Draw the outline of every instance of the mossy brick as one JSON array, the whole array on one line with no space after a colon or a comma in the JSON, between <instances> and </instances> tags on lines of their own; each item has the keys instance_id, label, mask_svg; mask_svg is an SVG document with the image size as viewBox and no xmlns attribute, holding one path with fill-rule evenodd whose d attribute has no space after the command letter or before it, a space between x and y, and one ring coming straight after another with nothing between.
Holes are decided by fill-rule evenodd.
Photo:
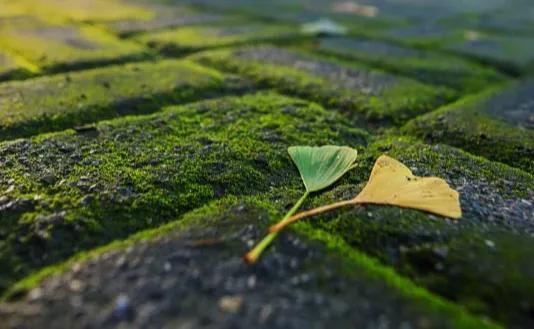
<instances>
[{"instance_id":1,"label":"mossy brick","mask_svg":"<svg viewBox=\"0 0 534 329\"><path fill-rule=\"evenodd\" d=\"M515 1L512 4L508 3L492 11L480 13L474 13L460 17L457 21L463 26L471 29L497 33L501 33L505 35L531 35L534 30L534 7L531 1L525 0L527 1Z\"/></svg>"},{"instance_id":2,"label":"mossy brick","mask_svg":"<svg viewBox=\"0 0 534 329\"><path fill-rule=\"evenodd\" d=\"M197 0L190 3L203 9L208 10L215 10L229 14L235 14L257 19L273 22L296 24L295 29L300 31L302 24L312 23L327 18L332 21L345 27L350 31L356 31L360 33L368 33L375 30L379 30L399 23L398 17L390 16L386 19L376 15L372 6L360 6L358 10L347 11L343 10L343 6L348 6L342 2L322 1L296 1L278 0L266 2L264 1L254 1L246 0L242 1L228 0Z\"/></svg>"},{"instance_id":3,"label":"mossy brick","mask_svg":"<svg viewBox=\"0 0 534 329\"><path fill-rule=\"evenodd\" d=\"M284 17L288 13L293 14L297 12L306 12L307 4L292 0L274 0L267 2L259 0L193 0L186 3L205 9L216 10L222 12L237 14L241 14L245 16L277 18L279 16Z\"/></svg>"},{"instance_id":4,"label":"mossy brick","mask_svg":"<svg viewBox=\"0 0 534 329\"><path fill-rule=\"evenodd\" d=\"M128 239L77 257L55 268L50 268L19 284L31 288L30 294L14 303L3 303L0 307L11 310L5 317L3 322L7 329L22 326L26 328L39 327L44 322L55 328L69 327L74 322L83 327L90 326L107 327L109 323L118 323L123 315L113 309L118 296L128 301L128 328L136 328L173 326L178 323L197 323L195 319L201 318L215 327L258 328L318 328L328 325L337 328L352 328L355 323L365 324L363 328L376 328L385 323L398 323L406 327L443 328L500 328L496 324L469 314L464 309L431 294L359 252L352 251L343 244L334 245L325 233L293 232L281 236L276 242L276 246L255 266L247 266L239 257L247 250L249 241L258 239L264 232L269 218L280 216L278 206L269 200L275 192L256 197L228 198L206 205L181 217L178 221L154 230L142 232ZM72 304L70 297L76 298L81 302ZM36 308L41 311L35 313L24 311Z\"/></svg>"},{"instance_id":5,"label":"mossy brick","mask_svg":"<svg viewBox=\"0 0 534 329\"><path fill-rule=\"evenodd\" d=\"M243 80L203 67L193 62L176 60L165 60L157 62L134 63L42 77L29 80L8 82L0 85L0 138L5 139L28 136L41 132L56 131L126 114L153 112L170 103L181 103L206 97L212 97L226 93L239 92L248 88L248 84Z\"/></svg>"},{"instance_id":6,"label":"mossy brick","mask_svg":"<svg viewBox=\"0 0 534 329\"><path fill-rule=\"evenodd\" d=\"M137 33L151 31L180 27L191 25L207 25L225 22L234 21L238 19L236 16L224 15L224 14L201 11L190 6L165 4L143 3L144 7L151 10L154 14L150 19L134 18L123 19L105 22L105 27L115 34L123 36L130 36Z\"/></svg>"},{"instance_id":7,"label":"mossy brick","mask_svg":"<svg viewBox=\"0 0 534 329\"><path fill-rule=\"evenodd\" d=\"M227 25L195 26L189 26L143 34L135 38L137 40L165 53L176 54L198 50L226 46L252 43L256 43L264 41L285 41L289 39L297 37L300 33L299 29L289 25L277 24L270 24L255 22L243 22L239 24Z\"/></svg>"},{"instance_id":8,"label":"mossy brick","mask_svg":"<svg viewBox=\"0 0 534 329\"><path fill-rule=\"evenodd\" d=\"M428 83L448 86L464 93L480 90L503 80L504 76L491 69L457 57L445 55L430 51L425 51L375 40L344 37L332 37L328 38L321 38L313 48L319 51L362 61L396 73L403 74Z\"/></svg>"},{"instance_id":9,"label":"mossy brick","mask_svg":"<svg viewBox=\"0 0 534 329\"><path fill-rule=\"evenodd\" d=\"M409 24L402 26L396 26L381 31L374 36L394 43L426 49L432 50L440 47L444 44L456 41L463 38L466 32L464 29L460 29L454 25L450 26L447 24L440 24L432 22L423 22L415 24Z\"/></svg>"},{"instance_id":10,"label":"mossy brick","mask_svg":"<svg viewBox=\"0 0 534 329\"><path fill-rule=\"evenodd\" d=\"M110 63L142 58L147 56L146 49L135 43L118 39L112 35L97 27L88 25L72 25L61 23L51 23L27 16L0 19L0 47L25 59L45 71L54 71L91 66L104 63Z\"/></svg>"},{"instance_id":11,"label":"mossy brick","mask_svg":"<svg viewBox=\"0 0 534 329\"><path fill-rule=\"evenodd\" d=\"M383 1L364 0L356 2L344 1L337 2L327 1L317 1L309 3L319 3L320 11L324 13L339 13L352 14L353 17L367 17L375 20L403 22L406 23L427 24L439 22L448 18L470 13L481 13L490 11L498 7L501 3L496 3L501 0L493 1L489 1L479 0L466 2L461 0L441 1L437 0L419 1L393 0Z\"/></svg>"},{"instance_id":12,"label":"mossy brick","mask_svg":"<svg viewBox=\"0 0 534 329\"><path fill-rule=\"evenodd\" d=\"M317 105L300 100L267 93L240 97L230 97L176 107L148 116L122 118L97 124L93 130L77 132L71 131L2 143L0 149L0 189L3 193L1 201L3 223L0 229L0 266L3 270L0 274L0 285L3 289L32 270L61 260L77 252L127 235L141 229L157 226L209 201L227 195L250 195L268 191L275 187L301 187L298 175L290 160L286 150L289 145L310 144L346 144L360 149L368 140L368 134L353 127L336 113L327 111Z\"/></svg>"},{"instance_id":13,"label":"mossy brick","mask_svg":"<svg viewBox=\"0 0 534 329\"><path fill-rule=\"evenodd\" d=\"M472 312L486 316L511 328L530 328L533 324L532 313L534 290L531 261L534 256L534 196L534 177L527 173L500 163L492 162L446 145L425 145L409 138L389 137L369 145L359 159L359 167L352 173L355 185L342 185L318 197L312 204L316 206L339 200L352 198L361 190L377 157L385 153L404 162L417 176L435 176L443 178L460 193L460 201L463 214L461 219L451 220L413 210L384 206L372 206L348 208L309 219L310 224L344 240L353 247L381 260L385 264L395 267L399 273L410 278L427 289L465 307Z\"/></svg>"},{"instance_id":14,"label":"mossy brick","mask_svg":"<svg viewBox=\"0 0 534 329\"><path fill-rule=\"evenodd\" d=\"M371 69L360 64L323 57L300 51L283 49L270 46L258 46L234 49L216 50L194 55L192 58L202 63L243 75L263 86L274 88L284 93L292 94L317 101L325 105L341 108L352 117L360 118L365 117L373 124L380 123L398 123L416 115L434 109L452 99L456 95L453 91L446 88L425 85L416 81Z\"/></svg>"},{"instance_id":15,"label":"mossy brick","mask_svg":"<svg viewBox=\"0 0 534 329\"><path fill-rule=\"evenodd\" d=\"M493 88L480 94L466 98L440 109L417 118L406 124L403 131L423 138L428 141L445 143L459 147L475 154L521 168L533 174L534 142L533 122L534 104L534 80L530 79L525 81L513 82L500 87Z\"/></svg>"},{"instance_id":16,"label":"mossy brick","mask_svg":"<svg viewBox=\"0 0 534 329\"><path fill-rule=\"evenodd\" d=\"M156 14L150 10L131 1L111 0L49 0L45 1L37 0L18 0L14 1L8 0L0 0L0 8L5 10L5 16L29 15L59 22L72 21L84 22L107 21L111 21L123 19L149 19ZM0 17L4 16L1 12Z\"/></svg>"},{"instance_id":17,"label":"mossy brick","mask_svg":"<svg viewBox=\"0 0 534 329\"><path fill-rule=\"evenodd\" d=\"M534 38L527 36L515 36L490 34L477 31L467 31L464 38L454 42L444 45L443 48L450 51L475 58L481 61L498 67L513 74L520 74L534 69Z\"/></svg>"},{"instance_id":18,"label":"mossy brick","mask_svg":"<svg viewBox=\"0 0 534 329\"><path fill-rule=\"evenodd\" d=\"M33 66L22 59L16 56L0 51L0 81L4 80L22 78L29 76L35 72L35 68Z\"/></svg>"}]
</instances>

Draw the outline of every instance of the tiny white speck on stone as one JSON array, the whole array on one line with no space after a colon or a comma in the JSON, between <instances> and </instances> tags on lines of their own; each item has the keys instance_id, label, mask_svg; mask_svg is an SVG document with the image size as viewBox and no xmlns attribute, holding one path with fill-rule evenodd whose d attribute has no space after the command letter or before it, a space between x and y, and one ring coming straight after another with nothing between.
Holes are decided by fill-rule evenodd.
<instances>
[{"instance_id":1,"label":"tiny white speck on stone","mask_svg":"<svg viewBox=\"0 0 534 329\"><path fill-rule=\"evenodd\" d=\"M32 300L36 300L42 297L42 292L41 288L35 288L31 290L29 294L29 299Z\"/></svg>"},{"instance_id":2,"label":"tiny white speck on stone","mask_svg":"<svg viewBox=\"0 0 534 329\"><path fill-rule=\"evenodd\" d=\"M253 289L256 285L256 278L253 274L252 276L248 277L247 281L247 285L249 289Z\"/></svg>"},{"instance_id":3,"label":"tiny white speck on stone","mask_svg":"<svg viewBox=\"0 0 534 329\"><path fill-rule=\"evenodd\" d=\"M82 289L83 285L83 283L79 280L74 279L69 282L69 287L71 291L76 292L80 291Z\"/></svg>"},{"instance_id":4,"label":"tiny white speck on stone","mask_svg":"<svg viewBox=\"0 0 534 329\"><path fill-rule=\"evenodd\" d=\"M168 262L165 262L164 266L164 270L167 272L168 272L172 269L172 265Z\"/></svg>"},{"instance_id":5,"label":"tiny white speck on stone","mask_svg":"<svg viewBox=\"0 0 534 329\"><path fill-rule=\"evenodd\" d=\"M117 298L115 302L115 304L114 311L118 314L124 314L127 310L129 308L130 302L129 297L124 294L120 294Z\"/></svg>"}]
</instances>

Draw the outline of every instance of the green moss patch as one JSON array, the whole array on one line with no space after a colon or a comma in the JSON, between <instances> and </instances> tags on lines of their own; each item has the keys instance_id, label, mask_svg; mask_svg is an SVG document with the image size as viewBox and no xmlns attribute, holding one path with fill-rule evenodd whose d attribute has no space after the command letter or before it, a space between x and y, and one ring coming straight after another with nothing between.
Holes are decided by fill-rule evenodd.
<instances>
[{"instance_id":1,"label":"green moss patch","mask_svg":"<svg viewBox=\"0 0 534 329\"><path fill-rule=\"evenodd\" d=\"M451 51L476 58L482 61L499 67L514 74L519 74L534 69L534 38L525 36L498 35L485 33L477 31L467 31L463 39L447 44L444 48Z\"/></svg>"},{"instance_id":2,"label":"green moss patch","mask_svg":"<svg viewBox=\"0 0 534 329\"><path fill-rule=\"evenodd\" d=\"M534 97L532 91L534 80L527 80L520 82L514 82L503 87L495 88L476 96L464 99L456 103L415 119L407 124L404 130L409 133L422 137L429 141L445 143L460 147L470 152L523 169L531 173L534 172L533 162L534 152L534 133L532 129L532 106Z\"/></svg>"},{"instance_id":3,"label":"green moss patch","mask_svg":"<svg viewBox=\"0 0 534 329\"><path fill-rule=\"evenodd\" d=\"M25 78L29 76L34 72L34 68L23 60L7 53L0 51L0 81L4 80Z\"/></svg>"},{"instance_id":4,"label":"green moss patch","mask_svg":"<svg viewBox=\"0 0 534 329\"><path fill-rule=\"evenodd\" d=\"M416 81L373 70L357 63L350 63L293 50L287 50L269 46L260 46L226 50L210 51L193 56L193 59L202 63L243 75L263 86L274 88L281 92L296 95L317 101L326 106L340 108L350 115L360 118L364 117L372 123L399 123L409 118L433 109L453 98L455 94L451 89L424 85Z\"/></svg>"},{"instance_id":5,"label":"green moss patch","mask_svg":"<svg viewBox=\"0 0 534 329\"><path fill-rule=\"evenodd\" d=\"M150 9L154 13L152 17L148 19L136 18L131 18L115 20L103 23L105 26L114 33L123 36L129 36L137 33L167 29L192 25L198 25L202 24L209 25L233 20L237 19L233 16L231 16L200 11L191 7L182 5L172 5L143 3L143 6Z\"/></svg>"},{"instance_id":6,"label":"green moss patch","mask_svg":"<svg viewBox=\"0 0 534 329\"><path fill-rule=\"evenodd\" d=\"M130 19L150 19L154 14L151 10L127 0L68 0L70 1L58 0L41 1L39 0L19 0L15 1L3 1L0 5L0 10L5 11L8 16L30 15L47 20L60 21L108 21ZM0 17L5 13L0 11Z\"/></svg>"},{"instance_id":7,"label":"green moss patch","mask_svg":"<svg viewBox=\"0 0 534 329\"><path fill-rule=\"evenodd\" d=\"M227 195L251 195L280 186L300 186L299 177L286 152L287 146L299 144L344 144L359 148L367 143L368 135L360 130L352 128L339 114L327 112L318 106L304 101L271 94L261 94L249 96L225 98L172 108L147 117L124 118L98 124L94 130L76 132L70 131L1 144L0 165L3 169L0 179L1 202L3 221L0 231L0 268L7 269L0 274L0 288L4 288L30 271L66 258L81 250L124 237L138 230L155 226L197 207L208 201Z\"/></svg>"},{"instance_id":8,"label":"green moss patch","mask_svg":"<svg viewBox=\"0 0 534 329\"><path fill-rule=\"evenodd\" d=\"M320 51L358 60L375 65L390 71L403 74L428 83L448 86L462 92L471 92L480 90L503 80L503 76L493 70L456 57L443 55L433 52L414 49L379 41L359 38L337 37L333 38L322 38L314 48Z\"/></svg>"},{"instance_id":9,"label":"green moss patch","mask_svg":"<svg viewBox=\"0 0 534 329\"><path fill-rule=\"evenodd\" d=\"M534 196L532 192L534 177L520 170L470 155L460 150L444 145L429 146L407 138L387 138L370 145L362 155L353 185L341 186L315 199L312 205L317 206L336 200L348 199L357 194L363 186L374 162L378 155L385 153L402 161L418 176L435 176L444 178L453 188L459 191L463 217L458 220L450 220L413 210L382 206L373 206L349 208L310 219L309 224L342 239L351 246L381 260L385 264L395 267L398 272L411 278L431 291L459 304L476 313L482 314L510 326L519 328L532 326L531 312L533 303L534 287L531 283L532 269L530 260L534 257L534 223L531 218L534 208Z\"/></svg>"},{"instance_id":10,"label":"green moss patch","mask_svg":"<svg viewBox=\"0 0 534 329\"><path fill-rule=\"evenodd\" d=\"M285 194L282 188L254 197L224 198L188 213L177 221L154 230L141 232L123 242L117 242L87 254L81 254L61 266L47 269L19 283L12 293L21 293L27 289L32 289L27 297L13 305L14 310L3 322L12 325L23 323L28 326L45 321L57 327L72 323L74 316L79 324L105 323L118 315L113 309L113 302L119 294L129 298L132 313L138 314L149 303L153 312L131 318L128 325L139 326L146 324L160 326L200 315L219 325L234 321L260 327L294 323L294 313L298 310L299 324L307 327L327 323L341 328L362 322L371 325L387 322L411 325L422 325L434 328L500 328L495 324L469 314L464 309L430 293L365 255L348 247L344 242L323 231L313 229L306 225L298 225L297 232L285 233L264 259L255 266L247 266L239 257L245 251L250 240L259 238L269 220L281 215L280 198ZM232 315L222 313L216 302L225 296L240 296L244 301L242 308L248 310ZM53 304L48 301L58 295L78 296L82 302L75 305L66 298ZM41 312L37 315L22 312L29 305L40 305ZM268 319L261 315L267 302L271 310Z\"/></svg>"},{"instance_id":11,"label":"green moss patch","mask_svg":"<svg viewBox=\"0 0 534 329\"><path fill-rule=\"evenodd\" d=\"M48 23L36 18L25 16L7 18L0 20L0 47L25 59L45 71L56 71L74 68L92 66L103 63L118 62L130 59L139 59L147 56L144 48L137 44L126 41L122 41L100 29L96 27L87 25L70 25L63 23Z\"/></svg>"},{"instance_id":12,"label":"green moss patch","mask_svg":"<svg viewBox=\"0 0 534 329\"><path fill-rule=\"evenodd\" d=\"M141 35L135 39L168 54L180 54L202 49L267 41L281 41L293 38L299 35L299 28L294 26L279 24L270 24L255 22L244 22L240 24L228 25L196 26L188 26L170 30L158 31Z\"/></svg>"},{"instance_id":13,"label":"green moss patch","mask_svg":"<svg viewBox=\"0 0 534 329\"><path fill-rule=\"evenodd\" d=\"M246 82L190 62L169 60L170 61L151 62L122 65L44 77L24 81L7 83L0 85L0 138L5 139L31 135L41 132L55 131L130 113L146 113L158 110L165 104L190 101L204 97L211 97L229 92L239 91L246 88Z\"/></svg>"}]
</instances>

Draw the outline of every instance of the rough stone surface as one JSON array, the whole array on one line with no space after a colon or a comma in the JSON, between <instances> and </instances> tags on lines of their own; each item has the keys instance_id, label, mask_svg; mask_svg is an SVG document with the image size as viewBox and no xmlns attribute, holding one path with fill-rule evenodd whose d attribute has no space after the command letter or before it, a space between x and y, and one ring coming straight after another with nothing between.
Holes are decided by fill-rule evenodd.
<instances>
[{"instance_id":1,"label":"rough stone surface","mask_svg":"<svg viewBox=\"0 0 534 329\"><path fill-rule=\"evenodd\" d=\"M30 68L21 61L16 59L11 55L0 51L0 81L5 80L16 78L22 78L31 74L30 72Z\"/></svg>"},{"instance_id":2,"label":"rough stone surface","mask_svg":"<svg viewBox=\"0 0 534 329\"><path fill-rule=\"evenodd\" d=\"M126 59L141 58L146 55L143 47L128 41L122 41L100 29L90 26L65 25L45 22L41 19L23 16L0 19L0 47L20 55L41 69L47 71L55 71L70 67L94 65L99 63L116 62Z\"/></svg>"},{"instance_id":3,"label":"rough stone surface","mask_svg":"<svg viewBox=\"0 0 534 329\"><path fill-rule=\"evenodd\" d=\"M474 311L492 313L494 317L521 328L533 325L530 315L534 301L532 297L534 289L529 280L533 272L530 263L534 248L534 194L532 188L534 181L531 175L481 159L474 158L462 152L443 145L430 146L418 145L402 139L381 140L368 148L372 150L367 156L369 165L375 159L376 153L385 152L404 162L416 175L442 177L461 194L462 220L446 220L419 212L391 207L370 206L318 217L312 223L328 231L344 236L347 242L376 256L388 264L392 264L402 273L413 278L419 283L438 293L463 304ZM323 204L332 199L347 199L356 194L361 187L342 186L321 197L315 204ZM490 287L498 287L498 291L493 291ZM506 306L501 303L506 299Z\"/></svg>"},{"instance_id":4,"label":"rough stone surface","mask_svg":"<svg viewBox=\"0 0 534 329\"><path fill-rule=\"evenodd\" d=\"M455 97L455 93L450 89L426 86L410 79L402 78L366 67L360 64L318 57L308 53L291 51L267 46L243 48L232 51L222 51L210 52L193 57L199 62L246 76L260 84L288 93L315 100L328 106L335 106L342 109L349 115L360 114L359 118L353 121L358 122L363 116L373 123L399 123L418 114L423 113L440 105Z\"/></svg>"},{"instance_id":5,"label":"rough stone surface","mask_svg":"<svg viewBox=\"0 0 534 329\"><path fill-rule=\"evenodd\" d=\"M423 303L416 303L358 267L352 269L352 273L345 273L341 259L330 253L318 243L309 241L292 233L284 235L262 263L254 267L247 266L239 256L264 232L258 229L258 220L266 224L267 214L263 209L246 204L236 205L223 205L211 216L217 218L203 218L203 222L213 222L210 226L199 225L179 233L171 233L146 242L136 243L124 250L111 251L85 261L77 263L63 274L46 280L40 287L32 290L24 304L29 313L12 315L6 308L7 328L38 328L45 321L55 328L69 328L75 322L79 328L113 328L119 326L134 328L158 327L231 328L323 328L327 325L347 329L357 322L361 328L454 328L456 314L448 314L438 307L435 311Z\"/></svg>"},{"instance_id":6,"label":"rough stone surface","mask_svg":"<svg viewBox=\"0 0 534 329\"><path fill-rule=\"evenodd\" d=\"M450 50L463 54L466 54L478 58L482 61L490 62L504 69L516 74L524 70L532 70L534 67L534 38L525 36L507 36L489 35L482 32L470 31L465 34L463 40L446 45L444 48Z\"/></svg>"},{"instance_id":7,"label":"rough stone surface","mask_svg":"<svg viewBox=\"0 0 534 329\"><path fill-rule=\"evenodd\" d=\"M176 6L160 4L152 4L144 3L143 6L153 12L153 16L149 19L132 18L120 20L115 20L104 23L107 28L122 36L128 36L136 33L173 28L181 26L219 23L227 20L231 20L233 16L226 15L221 15L199 11L187 6Z\"/></svg>"},{"instance_id":8,"label":"rough stone surface","mask_svg":"<svg viewBox=\"0 0 534 329\"><path fill-rule=\"evenodd\" d=\"M268 93L207 101L183 107L170 108L152 116L122 119L97 125L90 130L72 131L30 140L19 140L3 144L0 150L0 162L3 172L0 183L0 191L4 191L7 205L2 214L5 221L1 229L0 261L7 270L0 273L0 282L4 283L22 276L32 269L64 259L79 251L144 228L152 227L214 199L227 195L246 195L266 191L273 187L296 183L298 179L285 151L288 146L296 144L347 144L356 147L366 145L368 134L340 121L340 116L308 102ZM329 125L336 121L335 129ZM319 136L313 131L322 131Z\"/></svg>"},{"instance_id":9,"label":"rough stone surface","mask_svg":"<svg viewBox=\"0 0 534 329\"><path fill-rule=\"evenodd\" d=\"M293 26L276 25L253 22L247 22L230 25L188 26L170 30L159 31L143 34L136 39L167 54L176 54L209 48L250 43L255 43L263 41L270 41L283 40L293 38L299 34L299 29Z\"/></svg>"},{"instance_id":10,"label":"rough stone surface","mask_svg":"<svg viewBox=\"0 0 534 329\"><path fill-rule=\"evenodd\" d=\"M465 92L472 92L483 89L490 84L502 81L502 77L496 72L462 59L428 51L423 51L380 41L357 38L338 37L321 39L316 47L320 51L331 53L381 66L389 70L407 75L428 83L443 85Z\"/></svg>"},{"instance_id":11,"label":"rough stone surface","mask_svg":"<svg viewBox=\"0 0 534 329\"><path fill-rule=\"evenodd\" d=\"M534 116L534 96L532 92L534 85L534 80L528 79L520 82L515 82L500 88L494 89L477 96L463 100L439 110L415 119L404 127L406 131L434 142L442 142L463 148L471 152L524 169L531 173L534 172L532 159L534 155L534 133L532 129L532 124Z\"/></svg>"},{"instance_id":12,"label":"rough stone surface","mask_svg":"<svg viewBox=\"0 0 534 329\"><path fill-rule=\"evenodd\" d=\"M252 328L532 328L534 309L534 225L532 36L534 31L532 0L336 0L0 0L0 326L11 328ZM354 197L365 185L376 158L385 153L405 163L417 175L442 177L459 192L463 217L455 221L418 211L378 205L340 209L296 224L277 238L254 267L244 265L240 258L298 199L305 188L287 152L288 145L348 145L358 149L357 165L327 190L311 194L302 205L304 209Z\"/></svg>"},{"instance_id":13,"label":"rough stone surface","mask_svg":"<svg viewBox=\"0 0 534 329\"><path fill-rule=\"evenodd\" d=\"M159 110L162 105L169 103L179 103L216 95L248 89L247 83L237 78L208 69L187 61L169 60L156 63L148 62L115 66L78 72L61 74L24 81L18 81L0 85L0 138L5 139L32 135L38 133L76 127L95 121L131 113L141 114Z\"/></svg>"}]
</instances>

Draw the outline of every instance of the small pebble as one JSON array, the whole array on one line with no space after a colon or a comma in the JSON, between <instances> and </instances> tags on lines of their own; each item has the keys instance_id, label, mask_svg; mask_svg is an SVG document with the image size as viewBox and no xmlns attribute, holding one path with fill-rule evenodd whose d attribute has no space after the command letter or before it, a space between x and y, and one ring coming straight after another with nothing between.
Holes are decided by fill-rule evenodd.
<instances>
[{"instance_id":1,"label":"small pebble","mask_svg":"<svg viewBox=\"0 0 534 329\"><path fill-rule=\"evenodd\" d=\"M241 296L225 296L221 298L220 298L218 302L218 305L221 310L228 313L237 313L241 308L243 304L243 297Z\"/></svg>"},{"instance_id":2,"label":"small pebble","mask_svg":"<svg viewBox=\"0 0 534 329\"><path fill-rule=\"evenodd\" d=\"M127 314L130 308L130 301L129 297L124 294L119 294L119 295L116 299L114 307L113 312L114 315L120 318L126 317Z\"/></svg>"}]
</instances>

